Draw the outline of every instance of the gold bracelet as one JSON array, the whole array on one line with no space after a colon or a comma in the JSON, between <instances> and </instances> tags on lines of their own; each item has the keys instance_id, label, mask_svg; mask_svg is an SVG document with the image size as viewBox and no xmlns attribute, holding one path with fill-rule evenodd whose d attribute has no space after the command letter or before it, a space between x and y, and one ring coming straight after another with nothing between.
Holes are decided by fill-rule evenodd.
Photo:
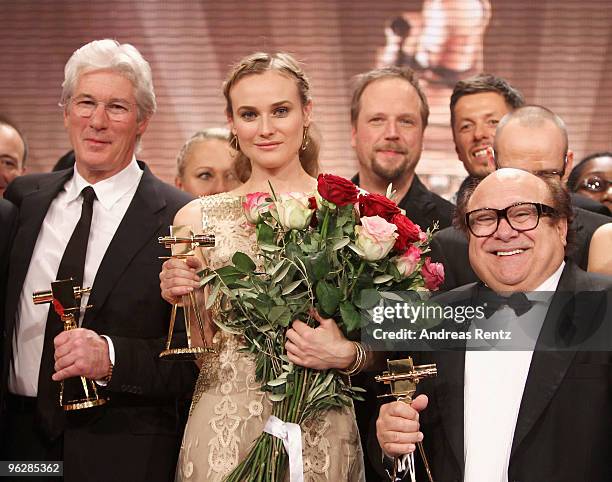
<instances>
[{"instance_id":1,"label":"gold bracelet","mask_svg":"<svg viewBox=\"0 0 612 482\"><path fill-rule=\"evenodd\" d=\"M366 363L367 356L364 347L359 342L354 341L350 342L355 346L356 352L356 357L354 362L350 366L343 370L339 370L340 373L349 377L358 373L362 371Z\"/></svg>"}]
</instances>

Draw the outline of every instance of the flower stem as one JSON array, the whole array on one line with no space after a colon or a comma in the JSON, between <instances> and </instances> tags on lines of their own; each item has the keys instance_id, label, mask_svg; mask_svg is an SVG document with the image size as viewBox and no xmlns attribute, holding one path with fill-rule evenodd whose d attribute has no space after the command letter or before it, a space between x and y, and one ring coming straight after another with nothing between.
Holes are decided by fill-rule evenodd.
<instances>
[{"instance_id":1,"label":"flower stem","mask_svg":"<svg viewBox=\"0 0 612 482\"><path fill-rule=\"evenodd\" d=\"M365 267L365 261L361 260L360 263L357 273L356 273L350 286L347 295L347 299L350 299L350 296L357 282Z\"/></svg>"}]
</instances>

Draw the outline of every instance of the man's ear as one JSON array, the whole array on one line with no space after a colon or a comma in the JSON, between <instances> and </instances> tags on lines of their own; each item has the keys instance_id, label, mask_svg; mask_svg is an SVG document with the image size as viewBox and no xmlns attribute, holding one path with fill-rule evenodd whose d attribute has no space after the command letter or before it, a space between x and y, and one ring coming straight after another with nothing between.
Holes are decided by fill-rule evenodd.
<instances>
[{"instance_id":1,"label":"man's ear","mask_svg":"<svg viewBox=\"0 0 612 482\"><path fill-rule=\"evenodd\" d=\"M568 226L567 219L560 219L557 224L557 229L560 237L564 246L567 246L567 238Z\"/></svg>"},{"instance_id":2,"label":"man's ear","mask_svg":"<svg viewBox=\"0 0 612 482\"><path fill-rule=\"evenodd\" d=\"M564 174L562 180L564 184L567 183L568 178L573 168L574 160L574 154L572 150L568 150L564 162Z\"/></svg>"},{"instance_id":3,"label":"man's ear","mask_svg":"<svg viewBox=\"0 0 612 482\"><path fill-rule=\"evenodd\" d=\"M150 119L150 117L146 117L138 123L137 130L137 135L142 136L146 130L148 126Z\"/></svg>"}]
</instances>

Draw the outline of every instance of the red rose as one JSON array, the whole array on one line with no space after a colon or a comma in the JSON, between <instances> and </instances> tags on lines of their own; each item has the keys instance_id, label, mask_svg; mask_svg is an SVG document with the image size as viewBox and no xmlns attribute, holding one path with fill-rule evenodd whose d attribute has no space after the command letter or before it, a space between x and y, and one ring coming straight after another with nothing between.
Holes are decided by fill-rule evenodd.
<instances>
[{"instance_id":1,"label":"red rose","mask_svg":"<svg viewBox=\"0 0 612 482\"><path fill-rule=\"evenodd\" d=\"M379 216L391 223L391 218L396 214L400 214L400 210L396 204L385 196L378 194L368 194L359 196L359 209L361 217L366 217Z\"/></svg>"},{"instance_id":2,"label":"red rose","mask_svg":"<svg viewBox=\"0 0 612 482\"><path fill-rule=\"evenodd\" d=\"M318 177L318 191L322 198L340 207L356 203L358 195L358 188L350 180L330 174L320 174Z\"/></svg>"},{"instance_id":3,"label":"red rose","mask_svg":"<svg viewBox=\"0 0 612 482\"><path fill-rule=\"evenodd\" d=\"M419 226L414 224L409 218L402 214L395 214L391 219L391 223L395 224L399 235L394 246L394 250L403 253L409 246L413 242L419 241L420 237L420 230Z\"/></svg>"},{"instance_id":4,"label":"red rose","mask_svg":"<svg viewBox=\"0 0 612 482\"><path fill-rule=\"evenodd\" d=\"M421 269L421 273L425 282L425 287L431 291L436 291L443 282L444 280L444 269L442 263L433 263L429 257L427 257L424 264Z\"/></svg>"},{"instance_id":5,"label":"red rose","mask_svg":"<svg viewBox=\"0 0 612 482\"><path fill-rule=\"evenodd\" d=\"M317 202L315 196L310 196L308 199L310 209L315 210L317 209Z\"/></svg>"}]
</instances>

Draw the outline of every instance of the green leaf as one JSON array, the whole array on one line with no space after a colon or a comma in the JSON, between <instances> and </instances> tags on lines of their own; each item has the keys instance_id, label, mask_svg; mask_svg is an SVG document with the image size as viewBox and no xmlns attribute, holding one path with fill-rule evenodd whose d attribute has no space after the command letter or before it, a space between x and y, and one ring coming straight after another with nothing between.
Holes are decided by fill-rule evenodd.
<instances>
[{"instance_id":1,"label":"green leaf","mask_svg":"<svg viewBox=\"0 0 612 482\"><path fill-rule=\"evenodd\" d=\"M273 306L270 310L268 317L269 321L276 324L283 326L288 326L291 319L291 313L289 309L285 306Z\"/></svg>"},{"instance_id":2,"label":"green leaf","mask_svg":"<svg viewBox=\"0 0 612 482\"><path fill-rule=\"evenodd\" d=\"M388 274L383 274L385 275L376 276L373 281L375 285L376 284L380 284L385 283L393 279L393 276Z\"/></svg>"},{"instance_id":3,"label":"green leaf","mask_svg":"<svg viewBox=\"0 0 612 482\"><path fill-rule=\"evenodd\" d=\"M362 289L358 296L355 296L353 300L354 304L359 308L363 310L371 309L378 304L381 298L381 294L375 289L368 288L368 289Z\"/></svg>"},{"instance_id":4,"label":"green leaf","mask_svg":"<svg viewBox=\"0 0 612 482\"><path fill-rule=\"evenodd\" d=\"M240 271L244 273L251 273L255 271L256 267L255 263L253 261L249 256L244 253L238 251L233 255L232 260L233 265Z\"/></svg>"},{"instance_id":5,"label":"green leaf","mask_svg":"<svg viewBox=\"0 0 612 482\"><path fill-rule=\"evenodd\" d=\"M397 293L389 291L384 291L380 293L380 294L382 298L390 300L402 302L407 300L404 298Z\"/></svg>"},{"instance_id":6,"label":"green leaf","mask_svg":"<svg viewBox=\"0 0 612 482\"><path fill-rule=\"evenodd\" d=\"M330 264L327 255L326 251L321 251L313 255L307 256L307 261L310 266L314 279L314 280L318 280L323 279L327 276L330 270Z\"/></svg>"},{"instance_id":7,"label":"green leaf","mask_svg":"<svg viewBox=\"0 0 612 482\"><path fill-rule=\"evenodd\" d=\"M274 229L266 223L259 223L256 228L256 236L258 244L274 244Z\"/></svg>"},{"instance_id":8,"label":"green leaf","mask_svg":"<svg viewBox=\"0 0 612 482\"><path fill-rule=\"evenodd\" d=\"M219 291L221 287L221 283L216 283L213 287L212 291L208 297L206 304L206 309L211 309L216 299L219 294Z\"/></svg>"},{"instance_id":9,"label":"green leaf","mask_svg":"<svg viewBox=\"0 0 612 482\"><path fill-rule=\"evenodd\" d=\"M218 276L216 272L210 272L204 276L200 279L200 285L198 286L202 287L206 285L207 283L213 279Z\"/></svg>"},{"instance_id":10,"label":"green leaf","mask_svg":"<svg viewBox=\"0 0 612 482\"><path fill-rule=\"evenodd\" d=\"M287 380L286 381L286 377L284 378L280 378L279 376L279 378L272 380L267 383L268 386L273 387L279 386L285 384Z\"/></svg>"},{"instance_id":11,"label":"green leaf","mask_svg":"<svg viewBox=\"0 0 612 482\"><path fill-rule=\"evenodd\" d=\"M291 264L287 264L273 279L273 283L278 283L283 280L288 273L291 267Z\"/></svg>"},{"instance_id":12,"label":"green leaf","mask_svg":"<svg viewBox=\"0 0 612 482\"><path fill-rule=\"evenodd\" d=\"M268 271L267 272L268 275L273 276L274 276L283 265L286 261L287 260L283 258L271 269Z\"/></svg>"},{"instance_id":13,"label":"green leaf","mask_svg":"<svg viewBox=\"0 0 612 482\"><path fill-rule=\"evenodd\" d=\"M281 293L282 295L286 295L290 293L296 289L302 282L304 280L299 279L291 283L284 288Z\"/></svg>"},{"instance_id":14,"label":"green leaf","mask_svg":"<svg viewBox=\"0 0 612 482\"><path fill-rule=\"evenodd\" d=\"M344 237L334 242L332 246L332 250L338 250L344 247L350 243L350 238L348 237Z\"/></svg>"},{"instance_id":15,"label":"green leaf","mask_svg":"<svg viewBox=\"0 0 612 482\"><path fill-rule=\"evenodd\" d=\"M361 323L361 316L353 304L347 301L340 304L340 312L347 334L355 330L360 327Z\"/></svg>"},{"instance_id":16,"label":"green leaf","mask_svg":"<svg viewBox=\"0 0 612 482\"><path fill-rule=\"evenodd\" d=\"M359 248L354 244L351 243L347 246L362 258L365 256L365 253Z\"/></svg>"},{"instance_id":17,"label":"green leaf","mask_svg":"<svg viewBox=\"0 0 612 482\"><path fill-rule=\"evenodd\" d=\"M261 243L260 242L259 247L262 251L270 252L274 252L281 251L283 247L268 243Z\"/></svg>"},{"instance_id":18,"label":"green leaf","mask_svg":"<svg viewBox=\"0 0 612 482\"><path fill-rule=\"evenodd\" d=\"M316 286L316 290L317 300L321 309L324 312L321 314L328 316L333 316L337 310L341 297L341 293L340 289L321 279Z\"/></svg>"}]
</instances>

